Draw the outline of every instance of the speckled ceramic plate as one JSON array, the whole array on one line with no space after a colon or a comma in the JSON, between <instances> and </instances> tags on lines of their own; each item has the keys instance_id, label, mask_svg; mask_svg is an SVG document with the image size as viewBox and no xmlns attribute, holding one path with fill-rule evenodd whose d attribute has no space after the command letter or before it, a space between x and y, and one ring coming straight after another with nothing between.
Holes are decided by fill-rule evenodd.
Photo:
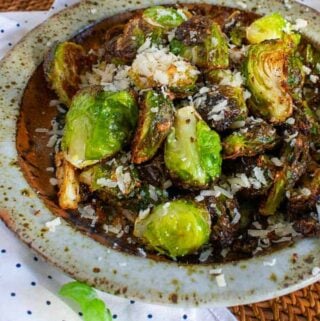
<instances>
[{"instance_id":1,"label":"speckled ceramic plate","mask_svg":"<svg viewBox=\"0 0 320 321\"><path fill-rule=\"evenodd\" d=\"M154 303L186 305L228 306L248 303L273 298L306 286L320 279L320 274L313 276L312 269L316 266L320 266L320 239L306 239L299 241L292 246L267 255L244 261L219 265L179 265L175 263L159 262L123 253L106 247L81 233L64 221L57 227L55 233L44 230L45 223L56 218L44 204L41 198L28 184L18 165L18 157L16 147L16 121L19 113L20 103L27 82L43 58L45 52L54 41L63 41L75 35L78 31L95 22L119 13L156 4L175 3L175 1L121 0L85 1L54 16L27 35L4 59L0 64L0 166L1 170L0 187L1 217L10 229L34 250L75 278L91 284L100 289L121 296ZM277 11L293 18L305 18L309 23L304 32L312 41L320 43L320 17L316 12L298 4L292 4L290 11L284 7L281 1L255 0L247 3L246 10L253 10L262 14ZM221 268L226 280L226 287L218 287L215 276L209 270ZM212 1L207 3L243 8L244 1ZM275 257L277 262L273 266L263 265L266 261L271 262ZM292 255L298 253L296 262L292 264Z\"/></svg>"}]
</instances>

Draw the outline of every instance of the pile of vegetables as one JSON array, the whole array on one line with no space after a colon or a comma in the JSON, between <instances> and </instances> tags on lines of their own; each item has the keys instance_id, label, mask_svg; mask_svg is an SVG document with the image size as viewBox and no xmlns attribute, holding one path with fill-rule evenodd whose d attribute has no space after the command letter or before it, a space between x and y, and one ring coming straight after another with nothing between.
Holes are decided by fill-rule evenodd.
<instances>
[{"instance_id":1,"label":"pile of vegetables","mask_svg":"<svg viewBox=\"0 0 320 321\"><path fill-rule=\"evenodd\" d=\"M117 221L123 229L128 225L130 237L150 252L154 251L172 258L201 253L204 248L220 254L224 249L251 256L261 245L261 239L249 231L256 230L270 231L264 237L270 244L288 236L319 234L319 223L316 215L320 193L319 136L319 96L320 53L302 37L293 25L276 12L264 17L246 19L246 13L236 10L227 15L204 14L184 7L179 8L156 6L137 13L114 35L107 34L102 55L98 56L73 42L60 43L51 49L44 64L46 79L60 100L68 109L60 150L56 155L56 175L59 182L58 203L63 209L75 210L94 199L100 201L90 204L96 211L98 206L110 205L117 210ZM109 72L108 87L101 78L97 83L87 83L82 79L96 68ZM292 228L278 236L270 226L278 220ZM108 213L100 214L97 225L108 221Z\"/></svg>"}]
</instances>

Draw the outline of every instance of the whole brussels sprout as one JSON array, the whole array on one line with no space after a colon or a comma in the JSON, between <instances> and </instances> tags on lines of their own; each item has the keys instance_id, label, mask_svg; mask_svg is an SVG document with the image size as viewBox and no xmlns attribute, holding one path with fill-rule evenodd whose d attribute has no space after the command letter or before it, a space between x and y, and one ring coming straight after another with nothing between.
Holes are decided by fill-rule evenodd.
<instances>
[{"instance_id":1,"label":"whole brussels sprout","mask_svg":"<svg viewBox=\"0 0 320 321\"><path fill-rule=\"evenodd\" d=\"M186 17L187 12L181 9L169 8L161 6L154 6L144 10L142 17L146 21L150 24L159 27L168 29L172 29L177 27L186 20L187 20L187 15Z\"/></svg>"},{"instance_id":2,"label":"whole brussels sprout","mask_svg":"<svg viewBox=\"0 0 320 321\"><path fill-rule=\"evenodd\" d=\"M175 38L170 41L170 50L175 54L183 57L197 66L212 69L221 69L229 67L229 54L227 42L225 35L222 32L219 25L208 18L201 16L193 16L193 17L179 26L175 33Z\"/></svg>"},{"instance_id":3,"label":"whole brussels sprout","mask_svg":"<svg viewBox=\"0 0 320 321\"><path fill-rule=\"evenodd\" d=\"M150 248L174 258L187 255L195 252L209 240L211 223L210 216L207 210L194 202L183 200L176 200L156 206L147 217L137 219L135 223L134 232L135 236L142 239Z\"/></svg>"},{"instance_id":4,"label":"whole brussels sprout","mask_svg":"<svg viewBox=\"0 0 320 321\"><path fill-rule=\"evenodd\" d=\"M212 181L220 177L222 160L220 155L221 147L219 135L215 131L211 130L205 122L197 117L195 110L191 105L180 109L176 112L174 126L171 130L166 142L164 155L165 163L172 177L178 181L183 187L205 187Z\"/></svg>"},{"instance_id":5,"label":"whole brussels sprout","mask_svg":"<svg viewBox=\"0 0 320 321\"><path fill-rule=\"evenodd\" d=\"M62 149L65 153L67 160L76 167L81 168L95 163L104 158L110 157L123 148L130 141L137 122L138 114L138 109L135 98L131 93L126 91L112 92L106 92L100 87L89 87L80 91L74 98L66 117L66 124L62 141Z\"/></svg>"},{"instance_id":6,"label":"whole brussels sprout","mask_svg":"<svg viewBox=\"0 0 320 321\"><path fill-rule=\"evenodd\" d=\"M64 43L59 43L52 47L46 57L44 63L44 72L48 82L56 93L60 101L68 107L70 106L72 98L80 88L79 86L81 82L79 76L84 67L85 51L81 45L71 42L62 42Z\"/></svg>"},{"instance_id":7,"label":"whole brussels sprout","mask_svg":"<svg viewBox=\"0 0 320 321\"><path fill-rule=\"evenodd\" d=\"M146 92L140 109L138 125L132 145L132 162L138 164L146 161L150 159L154 156L168 134L173 122L173 103L161 93L151 90Z\"/></svg>"},{"instance_id":8,"label":"whole brussels sprout","mask_svg":"<svg viewBox=\"0 0 320 321\"><path fill-rule=\"evenodd\" d=\"M281 39L285 28L287 24L286 20L283 18L281 14L277 13L272 13L254 21L246 30L246 36L248 40L251 44L255 44L260 43L266 40L277 39Z\"/></svg>"},{"instance_id":9,"label":"whole brussels sprout","mask_svg":"<svg viewBox=\"0 0 320 321\"><path fill-rule=\"evenodd\" d=\"M272 126L265 122L261 120L260 122L255 122L247 127L234 132L226 137L223 141L223 154L224 158L233 159L242 156L254 156L260 154L266 150L274 148L278 142L279 138L275 130Z\"/></svg>"},{"instance_id":10,"label":"whole brussels sprout","mask_svg":"<svg viewBox=\"0 0 320 321\"><path fill-rule=\"evenodd\" d=\"M262 117L271 122L278 123L284 122L287 118L291 116L293 109L293 102L289 91L288 80L288 65L289 57L293 52L295 45L290 39L285 40L270 40L259 44L253 45L249 48L248 55L244 67L246 83L252 95L249 101L249 107L254 114Z\"/></svg>"}]
</instances>

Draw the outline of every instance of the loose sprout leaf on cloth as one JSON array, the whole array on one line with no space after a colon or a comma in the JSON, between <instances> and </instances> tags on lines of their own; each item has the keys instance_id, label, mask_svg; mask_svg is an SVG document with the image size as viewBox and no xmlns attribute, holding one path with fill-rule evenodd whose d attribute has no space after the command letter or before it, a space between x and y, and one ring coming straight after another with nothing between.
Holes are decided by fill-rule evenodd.
<instances>
[{"instance_id":1,"label":"loose sprout leaf on cloth","mask_svg":"<svg viewBox=\"0 0 320 321\"><path fill-rule=\"evenodd\" d=\"M105 304L102 300L98 298L95 290L91 287L81 282L75 281L63 285L58 293L62 296L73 300L80 305L83 315L84 321L112 321L112 316L110 310L106 308Z\"/></svg>"}]
</instances>

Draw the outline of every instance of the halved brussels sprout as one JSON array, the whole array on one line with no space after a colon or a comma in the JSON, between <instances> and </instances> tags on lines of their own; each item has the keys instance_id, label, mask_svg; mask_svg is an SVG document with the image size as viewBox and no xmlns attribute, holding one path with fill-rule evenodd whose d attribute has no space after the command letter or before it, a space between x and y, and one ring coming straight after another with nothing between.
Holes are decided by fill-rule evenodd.
<instances>
[{"instance_id":1,"label":"halved brussels sprout","mask_svg":"<svg viewBox=\"0 0 320 321\"><path fill-rule=\"evenodd\" d=\"M142 239L150 248L174 258L184 256L195 252L209 240L211 223L210 216L207 210L194 202L183 200L176 200L156 206L147 217L137 219L135 223L134 235Z\"/></svg>"},{"instance_id":2,"label":"halved brussels sprout","mask_svg":"<svg viewBox=\"0 0 320 321\"><path fill-rule=\"evenodd\" d=\"M169 89L176 93L185 94L189 94L195 87L199 72L194 66L164 49L151 48L138 54L133 62L129 72L130 77L136 86L140 89L148 89L154 87L168 86Z\"/></svg>"},{"instance_id":3,"label":"halved brussels sprout","mask_svg":"<svg viewBox=\"0 0 320 321\"><path fill-rule=\"evenodd\" d=\"M242 156L254 156L260 154L266 150L271 149L275 147L279 139L275 129L270 125L263 121L259 122L256 122L246 128L241 129L232 133L223 140L223 158L233 159Z\"/></svg>"},{"instance_id":4,"label":"halved brussels sprout","mask_svg":"<svg viewBox=\"0 0 320 321\"><path fill-rule=\"evenodd\" d=\"M158 93L152 90L146 92L140 109L138 125L132 145L132 162L138 164L146 161L150 159L154 156L168 134L173 122L173 105L171 101L165 97L162 93Z\"/></svg>"},{"instance_id":5,"label":"halved brussels sprout","mask_svg":"<svg viewBox=\"0 0 320 321\"><path fill-rule=\"evenodd\" d=\"M66 124L62 141L62 149L65 153L67 160L76 167L81 168L95 163L103 159L111 156L122 149L130 141L133 132L135 128L138 116L138 109L135 98L131 93L126 91L112 92L106 92L100 87L91 87L82 90L75 96L66 117Z\"/></svg>"},{"instance_id":6,"label":"halved brussels sprout","mask_svg":"<svg viewBox=\"0 0 320 321\"><path fill-rule=\"evenodd\" d=\"M183 57L199 67L205 67L211 69L221 69L229 67L229 55L227 41L225 36L222 32L219 25L208 18L205 18L201 16L195 16L190 19L179 26L175 33L175 38L170 43L170 50L175 54Z\"/></svg>"},{"instance_id":7,"label":"halved brussels sprout","mask_svg":"<svg viewBox=\"0 0 320 321\"><path fill-rule=\"evenodd\" d=\"M283 34L287 23L285 19L283 18L281 14L277 13L272 13L254 21L246 30L246 35L248 40L251 44L255 44L260 43L266 40L277 39L281 39Z\"/></svg>"},{"instance_id":8,"label":"halved brussels sprout","mask_svg":"<svg viewBox=\"0 0 320 321\"><path fill-rule=\"evenodd\" d=\"M78 177L76 170L72 165L65 160L63 152L60 152L55 155L56 175L58 181L58 185L59 189L58 196L59 206L64 209L77 209L80 201L80 189Z\"/></svg>"},{"instance_id":9,"label":"halved brussels sprout","mask_svg":"<svg viewBox=\"0 0 320 321\"><path fill-rule=\"evenodd\" d=\"M253 45L249 48L247 60L244 66L246 83L252 95L249 101L249 106L254 114L261 116L270 122L279 123L284 122L292 114L293 108L292 98L289 92L288 81L288 65L289 57L296 45L289 39L287 40L270 40L259 44Z\"/></svg>"},{"instance_id":10,"label":"halved brussels sprout","mask_svg":"<svg viewBox=\"0 0 320 321\"><path fill-rule=\"evenodd\" d=\"M197 117L195 109L191 105L177 110L174 125L166 141L164 156L166 166L169 170L171 176L178 181L182 186L191 187L204 187L211 181L219 177L221 170L221 158L220 154L221 148L220 139L219 135L208 127L206 123Z\"/></svg>"},{"instance_id":11,"label":"halved brussels sprout","mask_svg":"<svg viewBox=\"0 0 320 321\"><path fill-rule=\"evenodd\" d=\"M59 43L51 48L44 61L44 72L48 82L57 95L60 101L68 107L70 106L72 98L80 88L81 79L80 81L80 75L84 68L85 49L81 45L71 42L62 42L64 43Z\"/></svg>"},{"instance_id":12,"label":"halved brussels sprout","mask_svg":"<svg viewBox=\"0 0 320 321\"><path fill-rule=\"evenodd\" d=\"M178 27L183 22L188 19L187 18L186 14L189 14L185 10L166 7L160 6L155 6L144 10L144 11L142 16L145 21L152 25L163 28L170 29Z\"/></svg>"},{"instance_id":13,"label":"halved brussels sprout","mask_svg":"<svg viewBox=\"0 0 320 321\"><path fill-rule=\"evenodd\" d=\"M222 131L230 127L231 124L235 121L242 120L246 119L247 115L247 108L244 99L243 91L241 87L221 86L216 86L204 95L199 95L194 96L194 101L197 110L201 116L206 122L210 127L215 129L218 131Z\"/></svg>"},{"instance_id":14,"label":"halved brussels sprout","mask_svg":"<svg viewBox=\"0 0 320 321\"><path fill-rule=\"evenodd\" d=\"M285 197L286 191L289 191L295 184L303 174L306 171L306 167L309 156L309 148L308 139L304 136L300 134L297 134L295 141L291 141L287 143L283 154L283 158L285 163L282 169L276 173L273 185L269 192L267 199L262 204L259 209L260 214L267 216L270 215L274 215Z\"/></svg>"}]
</instances>

